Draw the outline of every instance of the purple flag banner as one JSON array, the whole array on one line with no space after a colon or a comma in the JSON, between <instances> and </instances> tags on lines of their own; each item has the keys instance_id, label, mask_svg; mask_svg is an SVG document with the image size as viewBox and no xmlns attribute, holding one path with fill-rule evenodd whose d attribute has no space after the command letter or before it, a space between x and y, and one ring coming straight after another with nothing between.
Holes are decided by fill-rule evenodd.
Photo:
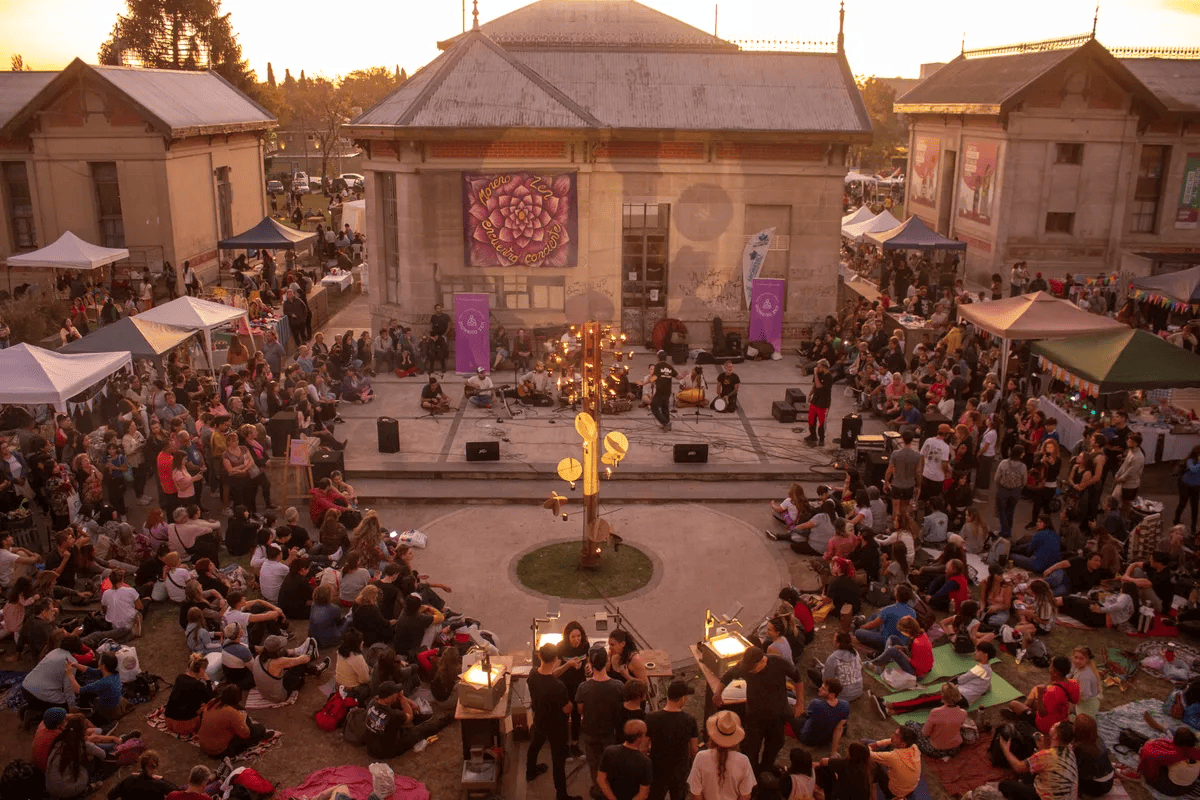
<instances>
[{"instance_id":1,"label":"purple flag banner","mask_svg":"<svg viewBox=\"0 0 1200 800\"><path fill-rule=\"evenodd\" d=\"M463 293L454 295L454 315L456 331L455 351L456 373L472 373L479 367L490 368L490 318L488 301L489 295Z\"/></svg>"},{"instance_id":2,"label":"purple flag banner","mask_svg":"<svg viewBox=\"0 0 1200 800\"><path fill-rule=\"evenodd\" d=\"M786 287L786 281L782 279L769 279L757 278L752 281L752 293L749 337L749 341L762 340L769 341L774 347L776 352L781 352L781 338L783 310Z\"/></svg>"}]
</instances>

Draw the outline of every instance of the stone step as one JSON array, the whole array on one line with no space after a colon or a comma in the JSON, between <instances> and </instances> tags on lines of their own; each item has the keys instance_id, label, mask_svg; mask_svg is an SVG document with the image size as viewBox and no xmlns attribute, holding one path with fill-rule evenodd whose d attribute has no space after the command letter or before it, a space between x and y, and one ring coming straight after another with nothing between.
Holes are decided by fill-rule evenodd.
<instances>
[{"instance_id":1,"label":"stone step","mask_svg":"<svg viewBox=\"0 0 1200 800\"><path fill-rule=\"evenodd\" d=\"M617 468L606 482L617 483L653 481L738 482L826 482L844 477L840 471L817 469L796 462L758 463L723 463L628 465ZM386 466L356 467L352 460L345 469L345 477L356 485L363 480L471 480L493 482L523 482L553 480L558 482L555 463L516 462L503 460L496 462L408 462L399 460Z\"/></svg>"},{"instance_id":2,"label":"stone step","mask_svg":"<svg viewBox=\"0 0 1200 800\"><path fill-rule=\"evenodd\" d=\"M567 507L580 508L582 501L582 487L572 491L561 479L549 480L489 481L462 479L422 480L370 479L351 480L361 504L368 507L415 504L542 504L555 492L567 498ZM752 481L714 483L709 481L604 481L601 487L601 504L628 504L674 502L717 503L764 503L782 498L787 492L788 482Z\"/></svg>"}]
</instances>

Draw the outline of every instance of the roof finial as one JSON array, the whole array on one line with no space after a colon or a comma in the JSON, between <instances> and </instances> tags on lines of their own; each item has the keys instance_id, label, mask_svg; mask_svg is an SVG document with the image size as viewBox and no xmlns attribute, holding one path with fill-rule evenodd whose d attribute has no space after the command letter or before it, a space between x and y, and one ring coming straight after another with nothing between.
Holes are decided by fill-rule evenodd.
<instances>
[{"instance_id":1,"label":"roof finial","mask_svg":"<svg viewBox=\"0 0 1200 800\"><path fill-rule=\"evenodd\" d=\"M844 0L840 3L839 20L839 29L837 41L837 53L844 53L844 30L845 4Z\"/></svg>"},{"instance_id":2,"label":"roof finial","mask_svg":"<svg viewBox=\"0 0 1200 800\"><path fill-rule=\"evenodd\" d=\"M962 35L960 54L965 54L965 30Z\"/></svg>"},{"instance_id":3,"label":"roof finial","mask_svg":"<svg viewBox=\"0 0 1200 800\"><path fill-rule=\"evenodd\" d=\"M1093 22L1093 25L1091 33L1091 38L1094 39L1096 38L1096 34L1098 22L1098 17L1100 5L1099 0L1097 0Z\"/></svg>"},{"instance_id":4,"label":"roof finial","mask_svg":"<svg viewBox=\"0 0 1200 800\"><path fill-rule=\"evenodd\" d=\"M473 17L473 23L472 30L479 30L479 19L478 0L473 0L473 9L472 13Z\"/></svg>"}]
</instances>

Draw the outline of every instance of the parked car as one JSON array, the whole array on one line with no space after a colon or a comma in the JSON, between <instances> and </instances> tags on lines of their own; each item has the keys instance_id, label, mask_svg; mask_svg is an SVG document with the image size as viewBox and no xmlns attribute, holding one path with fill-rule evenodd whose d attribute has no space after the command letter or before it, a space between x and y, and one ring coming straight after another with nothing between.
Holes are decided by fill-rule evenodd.
<instances>
[{"instance_id":1,"label":"parked car","mask_svg":"<svg viewBox=\"0 0 1200 800\"><path fill-rule=\"evenodd\" d=\"M362 184L365 180L363 175L356 173L344 173L338 176L338 177L345 181L348 185L352 186L356 183Z\"/></svg>"},{"instance_id":2,"label":"parked car","mask_svg":"<svg viewBox=\"0 0 1200 800\"><path fill-rule=\"evenodd\" d=\"M284 191L284 187L282 181L278 180L269 180L266 185L266 192L273 194L282 194Z\"/></svg>"},{"instance_id":3,"label":"parked car","mask_svg":"<svg viewBox=\"0 0 1200 800\"><path fill-rule=\"evenodd\" d=\"M292 177L292 191L302 194L307 194L310 190L310 182L306 172L295 172Z\"/></svg>"},{"instance_id":4,"label":"parked car","mask_svg":"<svg viewBox=\"0 0 1200 800\"><path fill-rule=\"evenodd\" d=\"M308 178L308 184L311 192L316 193L320 193L323 191L321 178L316 177Z\"/></svg>"}]
</instances>

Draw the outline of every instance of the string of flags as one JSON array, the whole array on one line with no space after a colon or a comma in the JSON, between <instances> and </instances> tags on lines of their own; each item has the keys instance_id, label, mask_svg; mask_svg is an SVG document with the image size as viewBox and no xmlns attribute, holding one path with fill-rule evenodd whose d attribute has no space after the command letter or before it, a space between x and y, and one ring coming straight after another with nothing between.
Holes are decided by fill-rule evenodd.
<instances>
[{"instance_id":1,"label":"string of flags","mask_svg":"<svg viewBox=\"0 0 1200 800\"><path fill-rule=\"evenodd\" d=\"M1044 356L1038 355L1038 362L1042 372L1056 378L1084 395L1092 397L1098 397L1100 393L1098 385L1083 379L1051 361Z\"/></svg>"},{"instance_id":2,"label":"string of flags","mask_svg":"<svg viewBox=\"0 0 1200 800\"><path fill-rule=\"evenodd\" d=\"M85 400L77 403L68 400L66 404L69 413L72 417L81 410L90 412L99 401L102 396L106 397L108 393L108 384L106 380L97 392Z\"/></svg>"},{"instance_id":3,"label":"string of flags","mask_svg":"<svg viewBox=\"0 0 1200 800\"><path fill-rule=\"evenodd\" d=\"M1176 301L1161 295L1149 292L1143 289L1134 289L1131 285L1131 296L1136 300L1166 308L1176 313L1200 313L1200 303L1191 303Z\"/></svg>"}]
</instances>

